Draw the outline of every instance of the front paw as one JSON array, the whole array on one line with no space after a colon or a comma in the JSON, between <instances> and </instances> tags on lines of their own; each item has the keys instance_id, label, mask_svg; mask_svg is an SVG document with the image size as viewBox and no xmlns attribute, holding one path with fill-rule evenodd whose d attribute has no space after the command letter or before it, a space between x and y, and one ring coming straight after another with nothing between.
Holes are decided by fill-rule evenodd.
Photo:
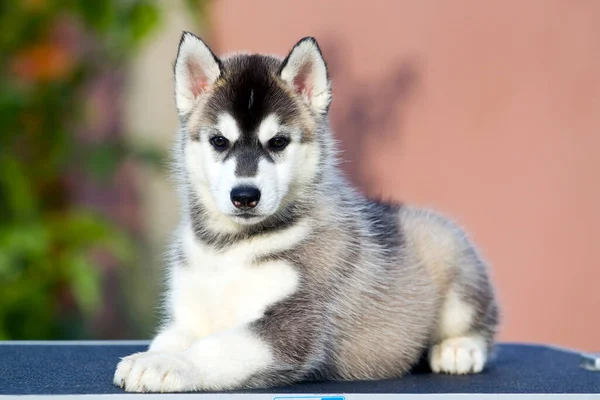
<instances>
[{"instance_id":1,"label":"front paw","mask_svg":"<svg viewBox=\"0 0 600 400\"><path fill-rule=\"evenodd\" d=\"M196 368L190 360L180 353L145 352L143 353L137 353L122 359L117 366L113 381L115 385L123 388L129 392L178 392L193 391L197 390L199 378Z\"/></svg>"}]
</instances>

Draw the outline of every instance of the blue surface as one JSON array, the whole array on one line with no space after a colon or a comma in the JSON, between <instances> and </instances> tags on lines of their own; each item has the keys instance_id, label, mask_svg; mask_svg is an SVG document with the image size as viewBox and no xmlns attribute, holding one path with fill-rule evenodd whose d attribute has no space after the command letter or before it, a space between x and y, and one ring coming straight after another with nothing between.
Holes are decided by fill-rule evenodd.
<instances>
[{"instance_id":1,"label":"blue surface","mask_svg":"<svg viewBox=\"0 0 600 400\"><path fill-rule=\"evenodd\" d=\"M382 381L350 382L309 382L287 387L249 391L261 393L295 394L386 393L600 393L600 372L591 372L580 367L581 357L576 354L539 346L517 345L500 345L496 357L482 374L466 376L437 375L422 370L398 379ZM112 385L114 369L120 357L146 349L142 346L117 345L9 345L0 345L0 394L100 394L121 393L122 390Z\"/></svg>"}]
</instances>

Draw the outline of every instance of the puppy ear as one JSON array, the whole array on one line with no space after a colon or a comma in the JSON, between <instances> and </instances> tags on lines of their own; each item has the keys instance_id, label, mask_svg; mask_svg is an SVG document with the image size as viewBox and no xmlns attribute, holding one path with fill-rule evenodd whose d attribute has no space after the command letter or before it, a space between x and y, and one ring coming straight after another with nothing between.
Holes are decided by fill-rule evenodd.
<instances>
[{"instance_id":1,"label":"puppy ear","mask_svg":"<svg viewBox=\"0 0 600 400\"><path fill-rule=\"evenodd\" d=\"M181 38L178 52L174 66L175 82L175 96L177 109L180 115L188 113L192 108L196 100L201 96L210 92L217 79L221 76L222 70L222 63L202 40L193 34L188 32L184 32Z\"/></svg>"},{"instance_id":2,"label":"puppy ear","mask_svg":"<svg viewBox=\"0 0 600 400\"><path fill-rule=\"evenodd\" d=\"M326 64L316 39L309 37L300 40L292 49L283 62L280 71L280 77L293 87L294 91L299 94L312 111L318 115L326 113L331 101L331 88Z\"/></svg>"}]
</instances>

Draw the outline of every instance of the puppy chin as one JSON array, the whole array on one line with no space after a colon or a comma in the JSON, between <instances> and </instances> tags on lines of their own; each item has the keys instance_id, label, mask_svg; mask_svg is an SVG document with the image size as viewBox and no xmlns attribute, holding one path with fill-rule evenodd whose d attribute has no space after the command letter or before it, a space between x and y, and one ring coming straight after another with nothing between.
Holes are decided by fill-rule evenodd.
<instances>
[{"instance_id":1,"label":"puppy chin","mask_svg":"<svg viewBox=\"0 0 600 400\"><path fill-rule=\"evenodd\" d=\"M245 212L231 208L225 213L233 222L241 226L250 226L258 224L266 220L271 217L276 213L277 209L276 207L272 207L272 204L261 204L254 209L249 210Z\"/></svg>"},{"instance_id":2,"label":"puppy chin","mask_svg":"<svg viewBox=\"0 0 600 400\"><path fill-rule=\"evenodd\" d=\"M249 226L259 223L266 219L269 216L261 215L246 215L232 214L228 216L236 223L240 225Z\"/></svg>"}]
</instances>

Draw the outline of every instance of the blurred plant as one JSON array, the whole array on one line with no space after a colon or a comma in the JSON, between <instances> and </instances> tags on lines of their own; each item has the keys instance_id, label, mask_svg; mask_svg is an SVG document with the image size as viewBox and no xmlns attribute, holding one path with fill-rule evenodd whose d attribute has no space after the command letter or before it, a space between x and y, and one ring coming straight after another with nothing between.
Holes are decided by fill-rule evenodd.
<instances>
[{"instance_id":1,"label":"blurred plant","mask_svg":"<svg viewBox=\"0 0 600 400\"><path fill-rule=\"evenodd\" d=\"M157 24L159 13L154 0L11 0L0 2L0 155L0 339L82 338L85 319L96 313L101 302L103 269L107 259L123 264L132 262L137 248L127 232L104 214L79 204L72 188L78 179L106 181L111 178L126 159L155 160L159 156L154 151L133 149L125 143L119 131L108 140L106 130L96 128L103 122L92 97L93 83L110 71L119 71Z\"/></svg>"}]
</instances>

